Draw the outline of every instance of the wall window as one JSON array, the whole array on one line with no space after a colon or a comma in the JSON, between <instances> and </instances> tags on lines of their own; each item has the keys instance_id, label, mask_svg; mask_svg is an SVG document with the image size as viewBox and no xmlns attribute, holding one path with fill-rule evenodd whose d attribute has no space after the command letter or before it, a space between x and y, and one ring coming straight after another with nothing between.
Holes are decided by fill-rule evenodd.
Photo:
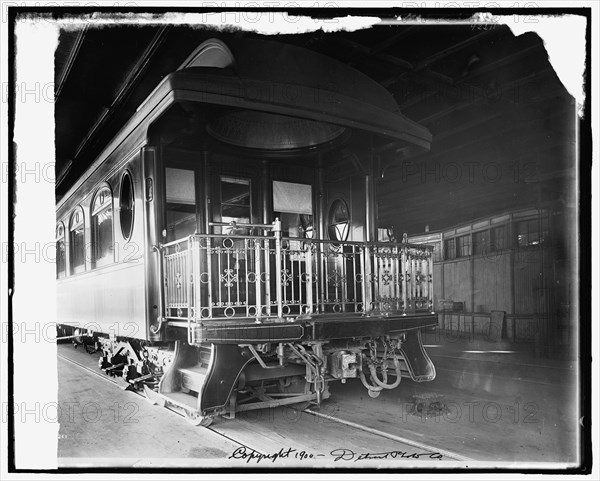
<instances>
[{"instance_id":1,"label":"wall window","mask_svg":"<svg viewBox=\"0 0 600 481\"><path fill-rule=\"evenodd\" d=\"M197 222L196 224L195 173L193 170L174 168L165 168L166 194L166 238L167 242L178 240L193 234L196 230Z\"/></svg>"},{"instance_id":2,"label":"wall window","mask_svg":"<svg viewBox=\"0 0 600 481\"><path fill-rule=\"evenodd\" d=\"M538 245L544 242L544 241L547 236L547 227L546 222L541 223L539 219L533 219L531 220L523 221L516 223L516 238L518 247L533 246Z\"/></svg>"},{"instance_id":3,"label":"wall window","mask_svg":"<svg viewBox=\"0 0 600 481\"><path fill-rule=\"evenodd\" d=\"M312 193L311 185L278 181L274 181L272 185L273 187L273 209L276 217L280 218L282 225L282 231L284 236L288 237L313 238Z\"/></svg>"},{"instance_id":4,"label":"wall window","mask_svg":"<svg viewBox=\"0 0 600 481\"><path fill-rule=\"evenodd\" d=\"M221 177L221 216L222 222L234 222L242 224L247 224L251 222L251 187L249 179L229 177ZM247 229L234 229L231 227L223 227L223 234L228 235L248 235Z\"/></svg>"},{"instance_id":5,"label":"wall window","mask_svg":"<svg viewBox=\"0 0 600 481\"><path fill-rule=\"evenodd\" d=\"M455 259L456 257L456 242L455 238L453 238L445 240L445 259L448 260Z\"/></svg>"},{"instance_id":6,"label":"wall window","mask_svg":"<svg viewBox=\"0 0 600 481\"><path fill-rule=\"evenodd\" d=\"M126 171L122 176L119 200L119 216L122 235L127 241L131 236L133 227L134 209L134 195L132 179L130 173Z\"/></svg>"},{"instance_id":7,"label":"wall window","mask_svg":"<svg viewBox=\"0 0 600 481\"><path fill-rule=\"evenodd\" d=\"M332 204L329 213L329 226L328 228L329 238L333 240L346 241L349 235L350 219L348 206L343 200L337 199Z\"/></svg>"},{"instance_id":8,"label":"wall window","mask_svg":"<svg viewBox=\"0 0 600 481\"><path fill-rule=\"evenodd\" d=\"M82 208L78 208L71 216L69 224L69 249L70 271L71 275L85 271L85 250L84 227L84 217Z\"/></svg>"},{"instance_id":9,"label":"wall window","mask_svg":"<svg viewBox=\"0 0 600 481\"><path fill-rule=\"evenodd\" d=\"M456 238L456 251L457 257L467 257L471 255L471 242L470 235L464 235Z\"/></svg>"},{"instance_id":10,"label":"wall window","mask_svg":"<svg viewBox=\"0 0 600 481\"><path fill-rule=\"evenodd\" d=\"M475 255L480 254L484 254L487 252L488 248L489 235L489 231L485 231L477 232L473 234L473 252Z\"/></svg>"},{"instance_id":11,"label":"wall window","mask_svg":"<svg viewBox=\"0 0 600 481\"><path fill-rule=\"evenodd\" d=\"M500 251L506 249L508 246L507 226L503 224L502 226L494 227L490 232L490 251Z\"/></svg>"},{"instance_id":12,"label":"wall window","mask_svg":"<svg viewBox=\"0 0 600 481\"><path fill-rule=\"evenodd\" d=\"M114 260L113 237L113 216L112 195L111 190L107 187L102 187L96 194L92 206L91 224L92 246L92 252L94 264L96 266L104 265Z\"/></svg>"},{"instance_id":13,"label":"wall window","mask_svg":"<svg viewBox=\"0 0 600 481\"><path fill-rule=\"evenodd\" d=\"M65 230L62 222L57 225L56 232L56 277L59 278L64 277L66 273L66 262L65 239Z\"/></svg>"}]
</instances>

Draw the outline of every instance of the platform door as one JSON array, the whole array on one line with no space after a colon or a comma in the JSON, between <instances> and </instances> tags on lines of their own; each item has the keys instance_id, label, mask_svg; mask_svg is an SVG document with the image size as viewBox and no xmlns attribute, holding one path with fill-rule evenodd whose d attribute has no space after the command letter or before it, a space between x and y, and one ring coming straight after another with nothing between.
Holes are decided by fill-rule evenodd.
<instances>
[{"instance_id":1,"label":"platform door","mask_svg":"<svg viewBox=\"0 0 600 481\"><path fill-rule=\"evenodd\" d=\"M250 176L215 173L212 184L211 207L212 218L210 231L212 235L206 261L210 274L212 312L218 317L252 317L268 314L271 306L271 298L267 284L268 279L264 272L269 261L272 240L272 236L260 229L248 227L248 224L255 224L259 218L258 194L255 179Z\"/></svg>"}]
</instances>

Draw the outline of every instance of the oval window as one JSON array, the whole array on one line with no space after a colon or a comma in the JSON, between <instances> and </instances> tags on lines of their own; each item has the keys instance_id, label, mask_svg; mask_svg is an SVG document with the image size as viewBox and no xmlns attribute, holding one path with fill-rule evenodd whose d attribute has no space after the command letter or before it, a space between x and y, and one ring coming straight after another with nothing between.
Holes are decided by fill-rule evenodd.
<instances>
[{"instance_id":1,"label":"oval window","mask_svg":"<svg viewBox=\"0 0 600 481\"><path fill-rule=\"evenodd\" d=\"M329 225L328 230L330 240L346 241L349 233L350 219L348 206L343 200L337 199L331 205L329 213Z\"/></svg>"},{"instance_id":2,"label":"oval window","mask_svg":"<svg viewBox=\"0 0 600 481\"><path fill-rule=\"evenodd\" d=\"M131 236L133 227L134 209L134 195L132 178L130 174L127 170L123 175L122 179L119 199L121 232L124 238L128 241Z\"/></svg>"}]
</instances>

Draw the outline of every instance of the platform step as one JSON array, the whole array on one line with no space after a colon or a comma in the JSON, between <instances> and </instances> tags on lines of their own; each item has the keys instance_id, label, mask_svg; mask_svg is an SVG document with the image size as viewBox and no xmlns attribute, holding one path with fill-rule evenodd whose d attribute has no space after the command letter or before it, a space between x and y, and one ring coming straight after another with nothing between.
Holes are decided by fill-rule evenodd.
<instances>
[{"instance_id":1,"label":"platform step","mask_svg":"<svg viewBox=\"0 0 600 481\"><path fill-rule=\"evenodd\" d=\"M207 373L207 368L203 366L199 364L198 365L184 368L178 368L181 375L181 385L185 388L196 392L200 392L205 380Z\"/></svg>"},{"instance_id":2,"label":"platform step","mask_svg":"<svg viewBox=\"0 0 600 481\"><path fill-rule=\"evenodd\" d=\"M196 396L180 392L175 392L173 393L159 393L159 397L160 396L169 402L185 409L189 409L195 411L197 408L198 400Z\"/></svg>"}]
</instances>

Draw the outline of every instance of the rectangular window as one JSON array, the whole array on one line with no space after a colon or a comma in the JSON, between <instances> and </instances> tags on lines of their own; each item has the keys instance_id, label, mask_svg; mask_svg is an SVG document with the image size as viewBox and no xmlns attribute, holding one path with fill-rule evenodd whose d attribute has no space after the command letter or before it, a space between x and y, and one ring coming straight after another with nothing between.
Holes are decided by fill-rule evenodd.
<instances>
[{"instance_id":1,"label":"rectangular window","mask_svg":"<svg viewBox=\"0 0 600 481\"><path fill-rule=\"evenodd\" d=\"M483 254L487 252L488 248L489 235L489 231L485 231L477 232L473 234L473 252L475 255L479 254Z\"/></svg>"},{"instance_id":2,"label":"rectangular window","mask_svg":"<svg viewBox=\"0 0 600 481\"><path fill-rule=\"evenodd\" d=\"M312 185L277 181L273 181L273 210L276 212L284 212L300 214L312 215Z\"/></svg>"},{"instance_id":3,"label":"rectangular window","mask_svg":"<svg viewBox=\"0 0 600 481\"><path fill-rule=\"evenodd\" d=\"M166 168L165 173L166 195L166 220L167 242L178 240L190 235L196 231L196 213L195 190L195 173L193 170L170 168Z\"/></svg>"},{"instance_id":4,"label":"rectangular window","mask_svg":"<svg viewBox=\"0 0 600 481\"><path fill-rule=\"evenodd\" d=\"M91 221L92 250L94 267L96 267L113 262L114 258L113 239L113 222L112 195L110 189L104 187L96 195L93 206Z\"/></svg>"},{"instance_id":5,"label":"rectangular window","mask_svg":"<svg viewBox=\"0 0 600 481\"><path fill-rule=\"evenodd\" d=\"M471 255L471 244L470 235L465 235L456 238L456 249L457 257L467 257Z\"/></svg>"},{"instance_id":6,"label":"rectangular window","mask_svg":"<svg viewBox=\"0 0 600 481\"><path fill-rule=\"evenodd\" d=\"M517 245L520 247L539 245L544 242L544 238L547 237L547 222L542 222L538 219L534 219L532 220L517 222L516 227Z\"/></svg>"},{"instance_id":7,"label":"rectangular window","mask_svg":"<svg viewBox=\"0 0 600 481\"><path fill-rule=\"evenodd\" d=\"M313 238L312 193L312 186L307 184L273 181L273 209L276 217L281 219L283 235L288 237Z\"/></svg>"},{"instance_id":8,"label":"rectangular window","mask_svg":"<svg viewBox=\"0 0 600 481\"><path fill-rule=\"evenodd\" d=\"M490 251L500 251L508 248L507 241L507 225L503 225L494 228L491 230L490 247Z\"/></svg>"},{"instance_id":9,"label":"rectangular window","mask_svg":"<svg viewBox=\"0 0 600 481\"><path fill-rule=\"evenodd\" d=\"M96 265L104 264L113 260L113 248L112 241L113 237L112 218L112 210L110 207L99 212L93 216L94 235L93 242L95 253L95 259Z\"/></svg>"},{"instance_id":10,"label":"rectangular window","mask_svg":"<svg viewBox=\"0 0 600 481\"><path fill-rule=\"evenodd\" d=\"M69 238L70 248L70 253L71 273L73 274L85 271L85 253L84 230L84 225L82 224L71 229Z\"/></svg>"},{"instance_id":11,"label":"rectangular window","mask_svg":"<svg viewBox=\"0 0 600 481\"><path fill-rule=\"evenodd\" d=\"M455 259L456 257L456 241L453 237L452 239L447 239L445 242L445 258L446 260Z\"/></svg>"},{"instance_id":12,"label":"rectangular window","mask_svg":"<svg viewBox=\"0 0 600 481\"><path fill-rule=\"evenodd\" d=\"M220 188L221 186L221 222L234 222L242 224L247 224L251 222L251 187L249 179L236 178L223 176L221 179ZM232 228L226 227L223 230L223 234L230 235L246 235L250 233L239 231L234 232Z\"/></svg>"},{"instance_id":13,"label":"rectangular window","mask_svg":"<svg viewBox=\"0 0 600 481\"><path fill-rule=\"evenodd\" d=\"M60 237L56 242L56 267L57 273L56 271L57 278L65 277L66 265L66 257L64 237Z\"/></svg>"}]
</instances>

